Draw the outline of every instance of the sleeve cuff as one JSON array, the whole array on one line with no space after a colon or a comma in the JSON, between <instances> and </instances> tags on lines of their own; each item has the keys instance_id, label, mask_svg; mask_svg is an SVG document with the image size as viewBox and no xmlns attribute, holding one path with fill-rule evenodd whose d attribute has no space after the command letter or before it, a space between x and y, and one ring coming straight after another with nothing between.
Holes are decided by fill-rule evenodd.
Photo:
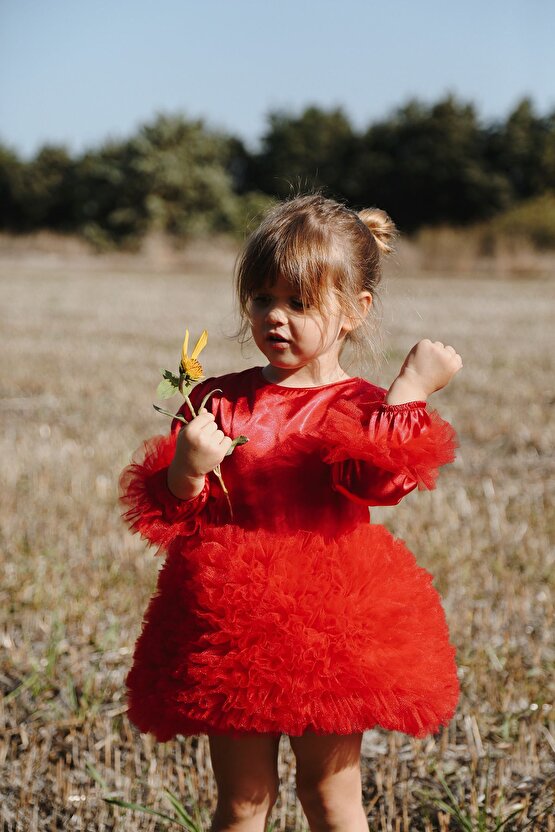
<instances>
[{"instance_id":1,"label":"sleeve cuff","mask_svg":"<svg viewBox=\"0 0 555 832\"><path fill-rule=\"evenodd\" d=\"M207 501L209 493L209 484L208 475L205 476L202 490L196 495L189 499L182 499L173 494L169 488L167 480L168 467L164 467L150 477L148 488L153 498L158 501L163 509L163 514L166 520L170 522L177 522L190 516L192 510L200 510Z\"/></svg>"},{"instance_id":2,"label":"sleeve cuff","mask_svg":"<svg viewBox=\"0 0 555 832\"><path fill-rule=\"evenodd\" d=\"M167 471L174 454L177 432L166 436L156 436L145 441L134 454L131 463L121 473L119 483L120 503L127 508L121 515L129 527L151 543L160 545L157 553L169 546L176 538L196 534L204 523L203 510L209 498L210 490L208 476L205 477L204 487L200 493L189 500L182 500L172 494L167 485Z\"/></svg>"},{"instance_id":3,"label":"sleeve cuff","mask_svg":"<svg viewBox=\"0 0 555 832\"><path fill-rule=\"evenodd\" d=\"M323 460L330 464L350 459L366 461L377 468L408 477L418 484L419 490L434 489L439 467L454 460L458 442L454 428L435 411L427 411L425 402L417 400L395 405L373 403L365 414L359 405L349 401L341 401L336 404L326 423L326 439L322 454Z\"/></svg>"},{"instance_id":4,"label":"sleeve cuff","mask_svg":"<svg viewBox=\"0 0 555 832\"><path fill-rule=\"evenodd\" d=\"M421 409L422 408L426 409L427 402L423 400L414 400L409 402L394 404L383 402L379 406L387 412L395 413Z\"/></svg>"}]
</instances>

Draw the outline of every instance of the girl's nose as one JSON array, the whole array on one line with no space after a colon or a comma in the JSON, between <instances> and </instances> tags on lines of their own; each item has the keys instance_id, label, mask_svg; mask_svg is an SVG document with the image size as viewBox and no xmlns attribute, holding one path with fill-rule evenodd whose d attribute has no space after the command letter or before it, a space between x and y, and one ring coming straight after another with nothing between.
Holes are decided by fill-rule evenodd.
<instances>
[{"instance_id":1,"label":"girl's nose","mask_svg":"<svg viewBox=\"0 0 555 832\"><path fill-rule=\"evenodd\" d=\"M267 309L266 316L266 322L271 323L285 322L287 319L285 311L279 304L274 304Z\"/></svg>"}]
</instances>

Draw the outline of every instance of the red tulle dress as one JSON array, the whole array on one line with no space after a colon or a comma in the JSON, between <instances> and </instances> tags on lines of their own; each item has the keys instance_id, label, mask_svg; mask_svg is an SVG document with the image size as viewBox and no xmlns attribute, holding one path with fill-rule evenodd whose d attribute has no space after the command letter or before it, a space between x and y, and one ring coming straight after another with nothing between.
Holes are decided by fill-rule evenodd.
<instances>
[{"instance_id":1,"label":"red tulle dress","mask_svg":"<svg viewBox=\"0 0 555 832\"><path fill-rule=\"evenodd\" d=\"M224 433L234 438L243 433L249 440L221 462L221 474L229 493L233 518L220 482L211 471L200 494L186 502L172 496L165 477L182 423L174 419L169 434L147 439L120 476L120 494L128 524L165 555L126 679L128 716L141 732L150 732L161 742L180 735L268 733L274 736L363 732L376 726L420 737L437 732L455 713L459 692L455 654L440 598L429 572L418 565L410 549L381 525L370 523L368 506L394 505L414 489L434 489L439 466L453 461L458 444L454 428L421 400L395 405L384 404L385 390L357 377L313 388L290 388L267 381L260 366L204 380L193 388L190 396L196 411L207 391L220 388L206 403ZM191 419L186 403L179 412Z\"/></svg>"}]
</instances>

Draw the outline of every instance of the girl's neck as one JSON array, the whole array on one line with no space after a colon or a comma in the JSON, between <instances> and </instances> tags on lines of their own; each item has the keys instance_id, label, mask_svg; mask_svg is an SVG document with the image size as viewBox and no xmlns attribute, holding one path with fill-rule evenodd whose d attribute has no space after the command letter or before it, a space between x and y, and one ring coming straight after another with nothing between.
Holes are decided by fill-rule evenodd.
<instances>
[{"instance_id":1,"label":"girl's neck","mask_svg":"<svg viewBox=\"0 0 555 832\"><path fill-rule=\"evenodd\" d=\"M352 378L346 374L339 365L335 371L323 378L320 377L316 378L309 373L302 373L303 369L287 371L281 368L276 368L269 363L266 367L262 368L262 374L267 381L284 387L301 388L325 386L340 381Z\"/></svg>"}]
</instances>

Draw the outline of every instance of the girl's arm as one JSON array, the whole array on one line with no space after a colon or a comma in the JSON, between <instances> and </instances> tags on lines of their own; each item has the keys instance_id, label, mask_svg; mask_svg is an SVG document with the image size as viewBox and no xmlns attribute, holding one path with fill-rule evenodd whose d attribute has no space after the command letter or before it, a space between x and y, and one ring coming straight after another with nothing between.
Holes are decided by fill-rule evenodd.
<instances>
[{"instance_id":1,"label":"girl's arm","mask_svg":"<svg viewBox=\"0 0 555 832\"><path fill-rule=\"evenodd\" d=\"M398 375L380 403L370 404L367 411L359 411L353 402L341 402L336 405L328 423L327 436L322 453L324 461L332 466L332 487L354 501L366 505L394 505L414 489L433 489L441 466L453 461L458 441L453 427L434 410L427 410L427 397L448 384L453 375L462 368L462 360L452 347L425 339L416 344L407 356Z\"/></svg>"},{"instance_id":2,"label":"girl's arm","mask_svg":"<svg viewBox=\"0 0 555 832\"><path fill-rule=\"evenodd\" d=\"M145 440L133 455L131 463L121 473L119 483L120 501L123 508L122 517L132 530L150 543L159 545L155 554L162 554L176 538L192 536L203 526L211 489L208 477L204 478L202 490L190 499L181 499L170 491L167 480L168 469L175 454L177 435L177 429L166 435L158 435Z\"/></svg>"},{"instance_id":3,"label":"girl's arm","mask_svg":"<svg viewBox=\"0 0 555 832\"><path fill-rule=\"evenodd\" d=\"M122 471L119 482L120 500L124 509L122 516L132 530L159 547L156 554L161 554L175 539L194 535L216 510L212 496L213 483L209 481L208 472L221 460L231 443L216 427L214 416L205 409L193 418L185 403L178 413L189 421L184 427L178 419L173 420L169 434L154 436L142 443L133 456L131 463ZM213 376L194 386L190 394L193 407L197 410L205 393L214 387L217 381Z\"/></svg>"},{"instance_id":4,"label":"girl's arm","mask_svg":"<svg viewBox=\"0 0 555 832\"><path fill-rule=\"evenodd\" d=\"M463 366L461 357L450 345L444 346L442 342L423 339L416 344L407 355L399 373L389 389L384 402L391 405L404 403L417 400L426 401L428 396L447 385L451 379Z\"/></svg>"},{"instance_id":5,"label":"girl's arm","mask_svg":"<svg viewBox=\"0 0 555 832\"><path fill-rule=\"evenodd\" d=\"M391 405L384 402L370 402L366 405L343 400L336 403L329 416L327 436L321 452L323 460L332 466L331 476L333 488L356 502L367 505L394 505L414 489L434 489L440 467L454 460L458 442L454 428L434 410L428 410L424 400L415 400Z\"/></svg>"}]
</instances>

